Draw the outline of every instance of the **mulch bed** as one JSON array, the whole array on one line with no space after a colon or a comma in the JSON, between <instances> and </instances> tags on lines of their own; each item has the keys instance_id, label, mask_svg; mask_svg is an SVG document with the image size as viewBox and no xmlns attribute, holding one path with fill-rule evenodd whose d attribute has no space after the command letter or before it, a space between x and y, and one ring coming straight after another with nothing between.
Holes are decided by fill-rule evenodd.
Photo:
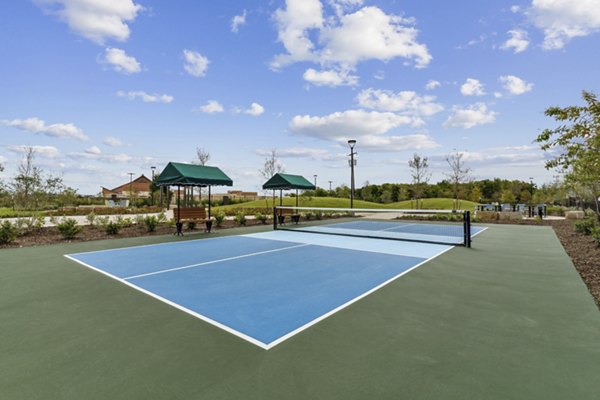
<instances>
[{"instance_id":1,"label":"mulch bed","mask_svg":"<svg viewBox=\"0 0 600 400\"><path fill-rule=\"evenodd\" d=\"M64 239L56 227L45 227L17 237L16 241L8 244L0 244L0 249L38 246L45 245L63 243L83 242L97 240L128 238L146 236L158 236L162 235L173 234L176 230L175 226L171 226L167 224L159 224L154 232L148 232L144 226L135 225L121 229L118 234L110 235L100 226L83 226L81 231L75 238L68 240ZM239 227L240 225L233 221L225 220L221 226L217 227L213 224L212 231L217 231L230 228ZM195 228L190 230L184 223L183 234L203 232L205 227L204 224L198 224ZM245 226L260 225L260 221L248 219Z\"/></svg>"},{"instance_id":2,"label":"mulch bed","mask_svg":"<svg viewBox=\"0 0 600 400\"><path fill-rule=\"evenodd\" d=\"M575 231L573 221L565 220L560 221L552 221L552 226L562 244L589 290L597 304L600 308L600 248L590 236L586 236Z\"/></svg>"},{"instance_id":3,"label":"mulch bed","mask_svg":"<svg viewBox=\"0 0 600 400\"><path fill-rule=\"evenodd\" d=\"M541 225L552 226L559 239L599 307L600 307L600 250L591 237L577 233L574 228L574 222L569 220L515 220L513 221L491 221L495 223L527 225ZM144 227L135 225L121 230L117 235L109 235L100 227L84 226L82 232L74 239L66 241L55 227L43 228L23 236L19 236L15 242L8 244L0 245L0 249L4 248L27 247L69 242L79 242L114 238L115 239L133 237L163 235L170 234L175 231L175 227L164 224L157 227L155 232L148 233ZM212 229L217 230L238 227L237 223L226 220L221 227ZM205 227L199 224L193 231L184 226L184 233L200 232ZM254 220L248 220L246 225L257 225L261 222Z\"/></svg>"}]
</instances>

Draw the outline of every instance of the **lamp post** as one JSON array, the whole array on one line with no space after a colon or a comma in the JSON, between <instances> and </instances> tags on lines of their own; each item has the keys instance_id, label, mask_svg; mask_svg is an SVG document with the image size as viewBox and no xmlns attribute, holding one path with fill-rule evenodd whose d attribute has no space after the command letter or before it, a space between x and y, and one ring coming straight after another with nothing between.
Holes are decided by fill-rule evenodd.
<instances>
[{"instance_id":1,"label":"lamp post","mask_svg":"<svg viewBox=\"0 0 600 400\"><path fill-rule=\"evenodd\" d=\"M154 205L154 193L153 189L154 185L155 172L156 166L151 166L152 176L152 182L150 186L151 197L151 201L153 207Z\"/></svg>"},{"instance_id":2,"label":"lamp post","mask_svg":"<svg viewBox=\"0 0 600 400\"><path fill-rule=\"evenodd\" d=\"M334 182L330 180L328 181L329 183L329 191L333 190L332 189L332 182Z\"/></svg>"},{"instance_id":3,"label":"lamp post","mask_svg":"<svg viewBox=\"0 0 600 400\"><path fill-rule=\"evenodd\" d=\"M133 206L133 197L132 182L132 178L134 174L135 173L129 172L130 180L130 189L129 193L130 199L130 206Z\"/></svg>"},{"instance_id":4,"label":"lamp post","mask_svg":"<svg viewBox=\"0 0 600 400\"><path fill-rule=\"evenodd\" d=\"M314 184L316 190L317 187L317 174L314 174Z\"/></svg>"},{"instance_id":5,"label":"lamp post","mask_svg":"<svg viewBox=\"0 0 600 400\"><path fill-rule=\"evenodd\" d=\"M348 140L348 146L349 144L351 150L350 157L351 178L350 199L350 208L353 208L354 192L355 188L354 177L354 168L355 164L354 155L356 154L354 151L354 147L356 143L356 140L350 139L352 140Z\"/></svg>"}]
</instances>

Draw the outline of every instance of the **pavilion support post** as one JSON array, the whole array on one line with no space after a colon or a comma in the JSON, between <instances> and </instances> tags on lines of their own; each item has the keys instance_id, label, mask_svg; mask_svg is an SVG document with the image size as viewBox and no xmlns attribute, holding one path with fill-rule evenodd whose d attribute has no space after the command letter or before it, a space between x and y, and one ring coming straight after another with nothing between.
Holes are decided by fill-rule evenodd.
<instances>
[{"instance_id":1,"label":"pavilion support post","mask_svg":"<svg viewBox=\"0 0 600 400\"><path fill-rule=\"evenodd\" d=\"M209 234L211 231L212 226L211 211L211 187L212 186L208 185L208 218L206 221L206 230ZM202 207L202 204L199 205ZM201 187L200 190L201 192Z\"/></svg>"},{"instance_id":2,"label":"pavilion support post","mask_svg":"<svg viewBox=\"0 0 600 400\"><path fill-rule=\"evenodd\" d=\"M177 189L177 202L176 229L176 233L174 233L178 236L183 236L182 229L183 225L180 220L180 216L181 198L181 188L178 184Z\"/></svg>"},{"instance_id":3,"label":"pavilion support post","mask_svg":"<svg viewBox=\"0 0 600 400\"><path fill-rule=\"evenodd\" d=\"M298 189L296 189L296 190L296 206L297 208L299 204Z\"/></svg>"}]
</instances>

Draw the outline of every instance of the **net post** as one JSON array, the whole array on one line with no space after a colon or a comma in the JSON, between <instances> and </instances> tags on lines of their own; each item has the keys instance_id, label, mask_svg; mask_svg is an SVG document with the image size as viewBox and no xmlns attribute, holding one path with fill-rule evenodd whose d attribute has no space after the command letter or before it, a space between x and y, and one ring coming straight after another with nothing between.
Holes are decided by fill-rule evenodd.
<instances>
[{"instance_id":1,"label":"net post","mask_svg":"<svg viewBox=\"0 0 600 400\"><path fill-rule=\"evenodd\" d=\"M276 230L277 230L277 209L275 205L273 208L273 229Z\"/></svg>"},{"instance_id":2,"label":"net post","mask_svg":"<svg viewBox=\"0 0 600 400\"><path fill-rule=\"evenodd\" d=\"M471 226L470 211L465 211L463 215L464 235L464 246L470 248L471 246Z\"/></svg>"}]
</instances>

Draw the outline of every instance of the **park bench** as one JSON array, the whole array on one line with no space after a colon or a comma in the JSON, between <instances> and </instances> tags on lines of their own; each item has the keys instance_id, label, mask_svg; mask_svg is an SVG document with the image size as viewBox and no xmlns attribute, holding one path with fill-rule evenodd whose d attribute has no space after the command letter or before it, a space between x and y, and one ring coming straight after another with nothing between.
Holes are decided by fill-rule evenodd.
<instances>
[{"instance_id":1,"label":"park bench","mask_svg":"<svg viewBox=\"0 0 600 400\"><path fill-rule=\"evenodd\" d=\"M204 207L187 207L183 208L173 208L174 218L176 222L176 235L183 235L182 230L184 222L195 221L193 222L201 223L205 222L206 224L207 231L210 232L211 226L210 221L207 217L206 210Z\"/></svg>"},{"instance_id":2,"label":"park bench","mask_svg":"<svg viewBox=\"0 0 600 400\"><path fill-rule=\"evenodd\" d=\"M298 224L300 218L300 214L299 213L295 213L294 210L290 209L279 209L278 212L278 223L281 224L285 224L285 220L286 216L290 217L291 220L296 224Z\"/></svg>"}]
</instances>

